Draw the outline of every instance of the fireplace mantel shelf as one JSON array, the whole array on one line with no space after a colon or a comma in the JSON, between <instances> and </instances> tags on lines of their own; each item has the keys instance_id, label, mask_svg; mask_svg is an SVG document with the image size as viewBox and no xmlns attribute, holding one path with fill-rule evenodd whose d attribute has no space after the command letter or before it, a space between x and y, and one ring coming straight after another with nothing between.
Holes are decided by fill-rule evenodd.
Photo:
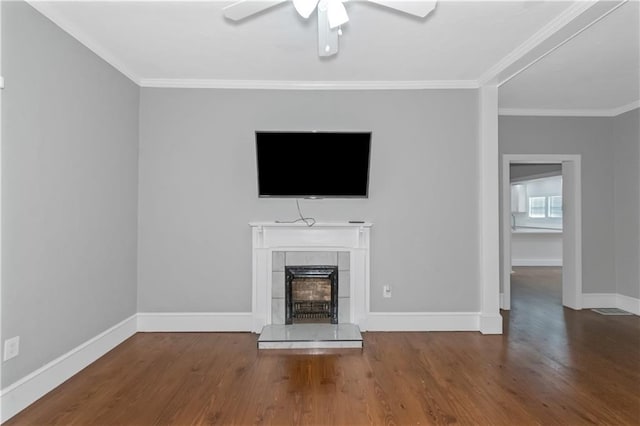
<instances>
[{"instance_id":1,"label":"fireplace mantel shelf","mask_svg":"<svg viewBox=\"0 0 640 426\"><path fill-rule=\"evenodd\" d=\"M334 227L365 227L369 228L373 226L373 223L369 222L356 223L344 222L317 222L312 226L307 226L304 222L298 222L293 223L279 222L251 222L248 224L252 227L294 227L311 228Z\"/></svg>"},{"instance_id":2,"label":"fireplace mantel shelf","mask_svg":"<svg viewBox=\"0 0 640 426\"><path fill-rule=\"evenodd\" d=\"M259 333L265 325L272 324L271 312L272 290L272 257L274 251L348 251L350 255L350 322L359 326L361 330L366 330L366 320L369 310L370 231L373 224L369 222L358 223L340 222L319 222L310 227L303 223L251 222L252 234L252 262L253 270L252 301L253 331Z\"/></svg>"}]
</instances>

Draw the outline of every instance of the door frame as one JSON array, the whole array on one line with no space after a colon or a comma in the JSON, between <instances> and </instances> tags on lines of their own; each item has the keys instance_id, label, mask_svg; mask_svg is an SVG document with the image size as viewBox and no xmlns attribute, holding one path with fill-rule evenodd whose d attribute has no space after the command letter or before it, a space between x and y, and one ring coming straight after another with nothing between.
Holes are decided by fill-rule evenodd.
<instances>
[{"instance_id":1,"label":"door frame","mask_svg":"<svg viewBox=\"0 0 640 426\"><path fill-rule=\"evenodd\" d=\"M577 310L582 309L582 221L581 178L581 155L529 154L502 154L502 204L501 225L502 235L501 239L502 247L502 292L500 296L500 309L510 310L511 304L511 219L510 165L531 163L544 164L562 163L563 189L563 233L562 302L564 306Z\"/></svg>"},{"instance_id":2,"label":"door frame","mask_svg":"<svg viewBox=\"0 0 640 426\"><path fill-rule=\"evenodd\" d=\"M2 72L2 55L1 42L0 45L0 219L3 217L2 208L2 133L2 95L4 88L4 78ZM4 343L4 337L1 332L2 328L1 320L2 316L1 308L2 304L2 292L1 290L3 285L2 278L2 219L0 222L0 342ZM2 366L4 355L4 344L2 344L2 349L0 361L0 377L2 377ZM2 1L0 0L0 38L1 40L2 26ZM0 423L3 419L0 415ZM2 410L0 406L0 413Z\"/></svg>"}]
</instances>

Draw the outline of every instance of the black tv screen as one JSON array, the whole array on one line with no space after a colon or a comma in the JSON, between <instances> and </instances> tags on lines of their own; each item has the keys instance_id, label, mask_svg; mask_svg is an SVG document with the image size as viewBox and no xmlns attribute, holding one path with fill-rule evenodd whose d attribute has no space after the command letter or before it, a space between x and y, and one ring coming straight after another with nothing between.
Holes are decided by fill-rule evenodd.
<instances>
[{"instance_id":1,"label":"black tv screen","mask_svg":"<svg viewBox=\"0 0 640 426\"><path fill-rule=\"evenodd\" d=\"M258 191L260 197L307 197L329 198L340 197L366 198L368 194L369 166L371 132L286 132L256 131L256 142L258 178Z\"/></svg>"}]
</instances>

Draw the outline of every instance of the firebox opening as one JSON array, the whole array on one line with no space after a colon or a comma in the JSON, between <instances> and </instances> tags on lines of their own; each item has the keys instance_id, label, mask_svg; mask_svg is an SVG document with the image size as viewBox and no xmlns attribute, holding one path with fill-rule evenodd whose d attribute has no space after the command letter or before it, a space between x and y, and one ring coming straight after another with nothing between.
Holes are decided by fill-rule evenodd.
<instances>
[{"instance_id":1,"label":"firebox opening","mask_svg":"<svg viewBox=\"0 0 640 426\"><path fill-rule=\"evenodd\" d=\"M285 324L312 323L325 323L338 324L338 266L286 266L285 271Z\"/></svg>"}]
</instances>

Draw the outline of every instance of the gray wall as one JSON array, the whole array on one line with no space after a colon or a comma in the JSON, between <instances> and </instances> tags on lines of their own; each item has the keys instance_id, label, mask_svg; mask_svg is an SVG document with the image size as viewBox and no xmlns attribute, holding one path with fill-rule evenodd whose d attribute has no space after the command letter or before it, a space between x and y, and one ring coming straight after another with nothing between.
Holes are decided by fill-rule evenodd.
<instances>
[{"instance_id":1,"label":"gray wall","mask_svg":"<svg viewBox=\"0 0 640 426\"><path fill-rule=\"evenodd\" d=\"M639 171L640 165L640 108L613 118L614 166L614 189L615 247L615 269L617 292L624 295L640 299L640 277L639 273L640 255L640 213L639 209L640 201L639 195L640 179Z\"/></svg>"},{"instance_id":2,"label":"gray wall","mask_svg":"<svg viewBox=\"0 0 640 426\"><path fill-rule=\"evenodd\" d=\"M616 293L614 249L615 244L614 231L614 183L613 122L612 118L528 117L512 117L502 116L499 120L499 154L580 154L582 158L582 223L583 253L583 293Z\"/></svg>"},{"instance_id":3,"label":"gray wall","mask_svg":"<svg viewBox=\"0 0 640 426\"><path fill-rule=\"evenodd\" d=\"M20 356L3 363L2 387L8 385L135 313L136 305L136 259L138 87L26 4L22 2L1 2L3 68L6 85L3 95L2 116L2 194L3 214L2 339L20 335Z\"/></svg>"},{"instance_id":4,"label":"gray wall","mask_svg":"<svg viewBox=\"0 0 640 426\"><path fill-rule=\"evenodd\" d=\"M294 199L259 199L257 195L254 130L373 130L370 199L301 201L304 214L322 221L372 220L371 303L372 311L475 311L479 310L478 187L477 90L348 92L157 89L142 89L140 115L139 259L138 307L140 312L187 311L239 312L251 310L251 235L248 222L292 219L297 215ZM393 298L381 298L384 284L393 285Z\"/></svg>"}]
</instances>

